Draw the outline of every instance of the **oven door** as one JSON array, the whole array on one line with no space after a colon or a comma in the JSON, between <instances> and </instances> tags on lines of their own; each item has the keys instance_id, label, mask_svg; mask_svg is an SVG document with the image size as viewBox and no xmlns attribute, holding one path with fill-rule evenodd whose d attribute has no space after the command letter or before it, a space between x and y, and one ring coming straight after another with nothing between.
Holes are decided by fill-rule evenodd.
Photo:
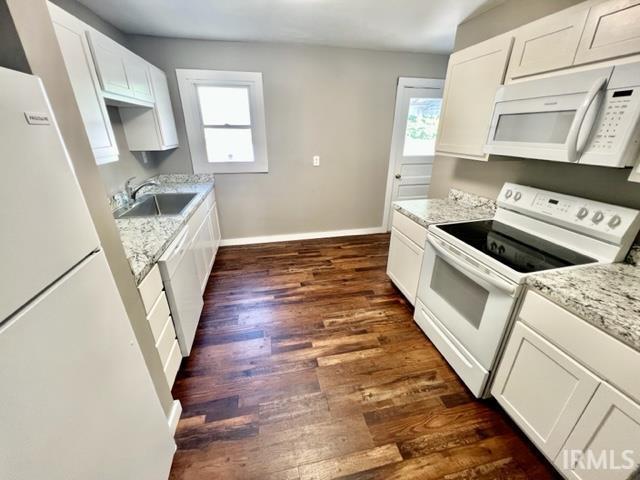
<instances>
[{"instance_id":1,"label":"oven door","mask_svg":"<svg viewBox=\"0 0 640 480\"><path fill-rule=\"evenodd\" d=\"M473 357L475 361L487 371L491 370L512 312L519 289L519 285L506 279L485 267L455 247L429 233L423 261L418 296L430 315L434 317L444 334L449 336Z\"/></svg>"},{"instance_id":2,"label":"oven door","mask_svg":"<svg viewBox=\"0 0 640 480\"><path fill-rule=\"evenodd\" d=\"M606 94L606 87L613 68L606 68L592 71L512 84L501 87L496 96L493 115L490 130L484 152L492 154L575 163L579 161L593 135Z\"/></svg>"}]
</instances>

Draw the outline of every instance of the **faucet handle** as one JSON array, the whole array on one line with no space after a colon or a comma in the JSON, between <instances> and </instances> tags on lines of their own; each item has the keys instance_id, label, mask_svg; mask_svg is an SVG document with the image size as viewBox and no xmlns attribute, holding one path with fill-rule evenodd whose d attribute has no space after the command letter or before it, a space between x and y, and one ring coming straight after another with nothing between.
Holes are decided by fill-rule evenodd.
<instances>
[{"instance_id":1,"label":"faucet handle","mask_svg":"<svg viewBox=\"0 0 640 480\"><path fill-rule=\"evenodd\" d=\"M132 196L134 188L133 189L132 183L134 179L135 181L136 176L132 176L126 180L124 185L126 194L129 200L132 200Z\"/></svg>"}]
</instances>

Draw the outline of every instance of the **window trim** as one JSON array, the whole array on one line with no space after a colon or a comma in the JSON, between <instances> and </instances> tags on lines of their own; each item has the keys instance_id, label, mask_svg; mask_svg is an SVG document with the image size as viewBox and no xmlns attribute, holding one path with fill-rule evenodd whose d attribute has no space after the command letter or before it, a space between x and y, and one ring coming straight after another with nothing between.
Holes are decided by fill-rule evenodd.
<instances>
[{"instance_id":1,"label":"window trim","mask_svg":"<svg viewBox=\"0 0 640 480\"><path fill-rule=\"evenodd\" d=\"M194 173L268 173L268 163L262 76L262 72L244 72L192 69L176 69L176 73L187 135ZM205 126L202 117L197 86L223 86L246 87L249 92L249 99L252 139L254 154L254 162L220 162L212 163L208 161L204 132Z\"/></svg>"}]
</instances>

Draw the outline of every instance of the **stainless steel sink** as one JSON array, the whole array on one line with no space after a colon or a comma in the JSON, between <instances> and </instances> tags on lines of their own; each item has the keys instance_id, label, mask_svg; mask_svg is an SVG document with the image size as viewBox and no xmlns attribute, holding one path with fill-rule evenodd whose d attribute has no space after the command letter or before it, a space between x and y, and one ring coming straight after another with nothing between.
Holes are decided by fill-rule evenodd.
<instances>
[{"instance_id":1,"label":"stainless steel sink","mask_svg":"<svg viewBox=\"0 0 640 480\"><path fill-rule=\"evenodd\" d=\"M183 212L192 199L197 195L194 193L161 193L157 194L147 195L141 196L132 206L120 208L113 213L116 219L124 218L145 217L167 215L177 215Z\"/></svg>"}]
</instances>

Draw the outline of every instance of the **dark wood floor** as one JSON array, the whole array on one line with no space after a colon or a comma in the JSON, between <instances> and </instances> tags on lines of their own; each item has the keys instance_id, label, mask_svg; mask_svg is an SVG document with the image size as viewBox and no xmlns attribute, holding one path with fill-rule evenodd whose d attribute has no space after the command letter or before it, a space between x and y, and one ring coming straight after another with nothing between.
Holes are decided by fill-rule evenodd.
<instances>
[{"instance_id":1,"label":"dark wood floor","mask_svg":"<svg viewBox=\"0 0 640 480\"><path fill-rule=\"evenodd\" d=\"M185 408L176 434L177 447L171 479L432 479L555 479L554 473L493 402L478 401L470 396L449 366L413 322L411 308L385 275L389 237L385 235L367 236L221 248L205 296L205 306L191 356L183 362L173 392Z\"/></svg>"}]
</instances>

